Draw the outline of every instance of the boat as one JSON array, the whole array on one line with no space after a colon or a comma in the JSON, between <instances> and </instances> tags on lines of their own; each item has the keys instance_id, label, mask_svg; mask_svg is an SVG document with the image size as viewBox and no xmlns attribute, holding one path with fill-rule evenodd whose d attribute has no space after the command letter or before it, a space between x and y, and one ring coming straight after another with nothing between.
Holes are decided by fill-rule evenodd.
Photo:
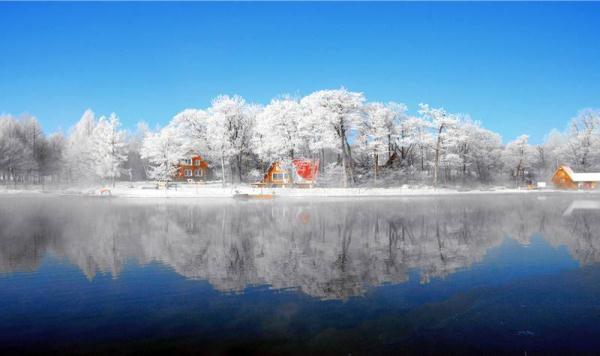
<instances>
[{"instance_id":1,"label":"boat","mask_svg":"<svg viewBox=\"0 0 600 356\"><path fill-rule=\"evenodd\" d=\"M233 198L237 200L271 200L277 197L273 194L257 194L237 193L233 195Z\"/></svg>"}]
</instances>

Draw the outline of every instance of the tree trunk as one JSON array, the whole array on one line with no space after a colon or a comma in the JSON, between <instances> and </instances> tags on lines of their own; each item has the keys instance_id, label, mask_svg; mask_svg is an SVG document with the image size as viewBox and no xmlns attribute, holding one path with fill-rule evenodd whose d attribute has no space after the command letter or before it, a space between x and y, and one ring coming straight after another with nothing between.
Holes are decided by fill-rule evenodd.
<instances>
[{"instance_id":1,"label":"tree trunk","mask_svg":"<svg viewBox=\"0 0 600 356\"><path fill-rule=\"evenodd\" d=\"M436 144L435 155L434 176L434 180L433 182L434 188L437 188L438 175L439 165L440 154L441 140L441 134L443 129L443 125L439 127L438 135Z\"/></svg>"},{"instance_id":2,"label":"tree trunk","mask_svg":"<svg viewBox=\"0 0 600 356\"><path fill-rule=\"evenodd\" d=\"M345 136L345 132L342 130L340 137L342 149L342 170L343 168L342 183L344 188L347 188L348 183L347 180L347 162L346 147Z\"/></svg>"},{"instance_id":3,"label":"tree trunk","mask_svg":"<svg viewBox=\"0 0 600 356\"><path fill-rule=\"evenodd\" d=\"M240 153L237 157L237 166L239 181L241 184L242 180L242 156Z\"/></svg>"},{"instance_id":4,"label":"tree trunk","mask_svg":"<svg viewBox=\"0 0 600 356\"><path fill-rule=\"evenodd\" d=\"M221 156L221 163L222 179L222 185L225 186L225 174L224 161L224 157L222 153Z\"/></svg>"},{"instance_id":5,"label":"tree trunk","mask_svg":"<svg viewBox=\"0 0 600 356\"><path fill-rule=\"evenodd\" d=\"M374 153L374 182L375 186L377 184L378 166L378 154L376 153Z\"/></svg>"}]
</instances>

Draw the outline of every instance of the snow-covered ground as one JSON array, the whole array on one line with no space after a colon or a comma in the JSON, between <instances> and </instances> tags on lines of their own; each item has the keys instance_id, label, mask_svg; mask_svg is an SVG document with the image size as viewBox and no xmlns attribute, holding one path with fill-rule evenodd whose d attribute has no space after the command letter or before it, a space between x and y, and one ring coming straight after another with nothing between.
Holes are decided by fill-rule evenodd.
<instances>
[{"instance_id":1,"label":"snow-covered ground","mask_svg":"<svg viewBox=\"0 0 600 356\"><path fill-rule=\"evenodd\" d=\"M161 188L157 189L154 182L135 182L133 183L118 183L116 187L99 185L82 187L47 187L43 188L39 186L19 187L15 188L11 186L0 187L0 194L35 193L82 196L106 196L130 198L193 198L197 197L216 198L230 198L237 194L273 194L280 197L397 197L420 196L493 194L501 194L520 193L524 194L543 193L560 193L565 191L551 189L533 190L509 188L500 186L484 188L460 189L440 188L436 189L425 186L405 186L382 188L353 187L349 188L314 188L310 189L288 188L259 188L248 185L228 185L224 187L219 183L194 184L180 183L168 189ZM587 194L600 192L580 191L579 193Z\"/></svg>"}]
</instances>

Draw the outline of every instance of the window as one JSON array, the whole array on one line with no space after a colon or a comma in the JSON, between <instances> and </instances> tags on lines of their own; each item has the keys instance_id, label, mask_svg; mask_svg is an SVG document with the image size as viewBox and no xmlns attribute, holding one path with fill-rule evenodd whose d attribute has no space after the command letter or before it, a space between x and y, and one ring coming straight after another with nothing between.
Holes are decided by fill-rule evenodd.
<instances>
[{"instance_id":1,"label":"window","mask_svg":"<svg viewBox=\"0 0 600 356\"><path fill-rule=\"evenodd\" d=\"M195 176L198 177L202 177L203 175L203 171L200 169L196 169L195 172Z\"/></svg>"},{"instance_id":2,"label":"window","mask_svg":"<svg viewBox=\"0 0 600 356\"><path fill-rule=\"evenodd\" d=\"M200 166L201 162L201 161L202 160L198 159L194 161L194 165L196 166Z\"/></svg>"},{"instance_id":3,"label":"window","mask_svg":"<svg viewBox=\"0 0 600 356\"><path fill-rule=\"evenodd\" d=\"M191 177L192 175L192 170L188 169L187 168L184 172L184 175L187 177Z\"/></svg>"},{"instance_id":4,"label":"window","mask_svg":"<svg viewBox=\"0 0 600 356\"><path fill-rule=\"evenodd\" d=\"M273 173L272 176L272 180L277 181L279 181L284 180L289 178L289 177L287 173Z\"/></svg>"},{"instance_id":5,"label":"window","mask_svg":"<svg viewBox=\"0 0 600 356\"><path fill-rule=\"evenodd\" d=\"M192 163L191 164L191 159L182 159L181 162L183 165L191 165Z\"/></svg>"}]
</instances>

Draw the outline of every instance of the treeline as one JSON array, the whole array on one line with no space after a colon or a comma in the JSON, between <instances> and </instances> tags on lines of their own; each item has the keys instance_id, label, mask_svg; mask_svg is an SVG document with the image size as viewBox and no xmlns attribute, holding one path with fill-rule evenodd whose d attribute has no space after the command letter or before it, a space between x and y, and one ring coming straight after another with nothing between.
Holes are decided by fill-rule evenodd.
<instances>
[{"instance_id":1,"label":"treeline","mask_svg":"<svg viewBox=\"0 0 600 356\"><path fill-rule=\"evenodd\" d=\"M499 134L486 129L468 116L421 104L416 116L410 115L405 104L367 102L363 94L342 89L318 91L301 98L285 97L276 98L265 106L249 103L239 96L218 96L206 109L187 109L179 113L163 128L151 130L142 122L134 133L123 130L116 114L98 118L89 109L64 138L60 133L45 136L35 118L4 116L0 118L0 177L4 183L78 182L128 180L167 180L174 175L178 161L190 152L197 152L209 163L213 177L224 182L250 182L258 180L271 162L299 158L319 159L321 163L320 184L326 186L392 185L407 184L445 185L505 183L522 184L530 180L546 180L559 164L567 164L577 171L590 171L600 169L600 111L589 109L579 112L564 132L552 131L541 145L531 145L526 134L504 145Z\"/></svg>"}]
</instances>

